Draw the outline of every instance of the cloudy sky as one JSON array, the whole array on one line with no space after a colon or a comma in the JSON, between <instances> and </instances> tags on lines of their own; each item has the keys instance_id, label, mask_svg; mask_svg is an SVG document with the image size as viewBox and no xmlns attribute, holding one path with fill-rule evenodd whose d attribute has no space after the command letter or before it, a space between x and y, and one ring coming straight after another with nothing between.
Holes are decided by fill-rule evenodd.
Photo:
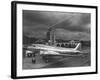
<instances>
[{"instance_id":1,"label":"cloudy sky","mask_svg":"<svg viewBox=\"0 0 100 80\"><path fill-rule=\"evenodd\" d=\"M42 38L46 38L46 33L48 29L48 28L53 27L55 27L56 31L56 38L59 39L69 40L73 39L77 40L75 39L80 40L90 40L90 36L91 20L90 22L91 15L88 13L76 13L72 12L74 13L68 12L61 12L45 11L37 11L23 10L23 32L25 36L31 37Z\"/></svg>"}]
</instances>

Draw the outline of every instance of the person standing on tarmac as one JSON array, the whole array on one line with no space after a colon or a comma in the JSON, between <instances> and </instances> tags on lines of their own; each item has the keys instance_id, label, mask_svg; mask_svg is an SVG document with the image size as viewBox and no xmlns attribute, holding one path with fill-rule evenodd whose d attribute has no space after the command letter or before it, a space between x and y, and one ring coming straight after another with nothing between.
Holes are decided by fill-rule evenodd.
<instances>
[{"instance_id":1,"label":"person standing on tarmac","mask_svg":"<svg viewBox=\"0 0 100 80\"><path fill-rule=\"evenodd\" d=\"M36 61L35 54L34 52L32 58L32 63L34 63L35 65Z\"/></svg>"}]
</instances>

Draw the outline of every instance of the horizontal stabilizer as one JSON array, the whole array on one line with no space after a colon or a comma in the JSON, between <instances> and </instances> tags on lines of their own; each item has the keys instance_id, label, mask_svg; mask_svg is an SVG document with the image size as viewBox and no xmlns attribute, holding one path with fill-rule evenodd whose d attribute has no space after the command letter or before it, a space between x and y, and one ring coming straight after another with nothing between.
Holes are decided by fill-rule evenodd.
<instances>
[{"instance_id":1,"label":"horizontal stabilizer","mask_svg":"<svg viewBox=\"0 0 100 80\"><path fill-rule=\"evenodd\" d=\"M81 50L81 43L78 43L76 47L75 46L75 50Z\"/></svg>"}]
</instances>

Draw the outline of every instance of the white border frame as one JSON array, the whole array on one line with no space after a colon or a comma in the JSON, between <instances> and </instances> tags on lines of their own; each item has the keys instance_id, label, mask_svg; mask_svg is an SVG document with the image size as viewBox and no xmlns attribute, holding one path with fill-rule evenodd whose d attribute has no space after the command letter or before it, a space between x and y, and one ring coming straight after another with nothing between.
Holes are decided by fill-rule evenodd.
<instances>
[{"instance_id":1,"label":"white border frame","mask_svg":"<svg viewBox=\"0 0 100 80\"><path fill-rule=\"evenodd\" d=\"M16 52L17 56L17 75L18 77L22 76L26 77L24 76L30 76L45 75L49 75L58 74L62 74L66 73L64 74L75 73L82 73L91 72L95 72L96 70L96 51L95 49L96 45L95 41L96 43L96 31L95 33L96 29L96 20L95 22L96 16L96 9L88 8L68 7L53 6L41 5L35 5L21 4L17 4L17 27L16 25L17 29L17 54ZM85 67L81 67L65 68L60 68L44 69L38 69L26 70L22 70L22 12L23 8L25 10L37 10L41 11L39 10L44 11L55 11L70 12L74 12L72 11L76 12L87 13L91 13L91 36L92 34L91 39L91 66Z\"/></svg>"}]
</instances>

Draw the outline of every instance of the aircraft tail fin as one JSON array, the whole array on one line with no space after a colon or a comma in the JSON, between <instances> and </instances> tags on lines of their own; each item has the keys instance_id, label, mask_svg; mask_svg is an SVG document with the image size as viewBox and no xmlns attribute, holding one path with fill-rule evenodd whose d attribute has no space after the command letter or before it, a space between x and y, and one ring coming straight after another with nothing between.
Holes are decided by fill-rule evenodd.
<instances>
[{"instance_id":1,"label":"aircraft tail fin","mask_svg":"<svg viewBox=\"0 0 100 80\"><path fill-rule=\"evenodd\" d=\"M81 43L78 43L76 47L75 46L75 50L81 50Z\"/></svg>"}]
</instances>

